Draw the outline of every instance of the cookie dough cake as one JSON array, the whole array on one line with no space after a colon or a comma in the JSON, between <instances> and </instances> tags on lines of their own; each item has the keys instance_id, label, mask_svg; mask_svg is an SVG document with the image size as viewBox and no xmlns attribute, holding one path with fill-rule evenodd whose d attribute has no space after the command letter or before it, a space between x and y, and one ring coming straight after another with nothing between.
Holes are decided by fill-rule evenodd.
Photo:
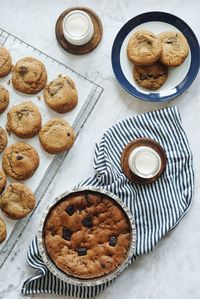
<instances>
[{"instance_id":1,"label":"cookie dough cake","mask_svg":"<svg viewBox=\"0 0 200 299\"><path fill-rule=\"evenodd\" d=\"M39 157L37 151L30 145L26 143L22 143L18 142L11 145L5 150L3 156L2 161L2 165L3 169L6 174L14 179L19 181L27 179L31 177L34 173L39 165Z\"/></svg>"},{"instance_id":2,"label":"cookie dough cake","mask_svg":"<svg viewBox=\"0 0 200 299\"><path fill-rule=\"evenodd\" d=\"M6 133L4 129L0 127L0 154L2 153L7 145L7 137Z\"/></svg>"},{"instance_id":3,"label":"cookie dough cake","mask_svg":"<svg viewBox=\"0 0 200 299\"><path fill-rule=\"evenodd\" d=\"M0 244L5 240L7 235L7 231L5 223L1 217L0 218Z\"/></svg>"},{"instance_id":4,"label":"cookie dough cake","mask_svg":"<svg viewBox=\"0 0 200 299\"><path fill-rule=\"evenodd\" d=\"M3 77L8 75L11 70L12 66L12 60L9 52L6 48L0 47L0 77Z\"/></svg>"},{"instance_id":5,"label":"cookie dough cake","mask_svg":"<svg viewBox=\"0 0 200 299\"><path fill-rule=\"evenodd\" d=\"M9 104L9 94L7 90L7 89L0 85L0 114L4 112L8 106Z\"/></svg>"},{"instance_id":6,"label":"cookie dough cake","mask_svg":"<svg viewBox=\"0 0 200 299\"><path fill-rule=\"evenodd\" d=\"M47 122L42 128L39 133L39 139L42 146L45 151L52 154L60 153L70 149L72 146L74 142L75 138L75 134L73 129L68 123L61 119L55 118Z\"/></svg>"},{"instance_id":7,"label":"cookie dough cake","mask_svg":"<svg viewBox=\"0 0 200 299\"><path fill-rule=\"evenodd\" d=\"M162 49L160 59L161 62L166 65L171 67L175 67L180 65L183 63L189 52L189 46L187 40L182 33L178 32L162 32L157 36L160 41L162 45Z\"/></svg>"},{"instance_id":8,"label":"cookie dough cake","mask_svg":"<svg viewBox=\"0 0 200 299\"><path fill-rule=\"evenodd\" d=\"M14 88L19 91L23 93L29 94L33 94L37 93L43 89L46 84L47 80L47 74L46 69L43 63L37 59L32 57L26 57L24 58L19 60L15 65L14 70L12 76L12 83Z\"/></svg>"},{"instance_id":9,"label":"cookie dough cake","mask_svg":"<svg viewBox=\"0 0 200 299\"><path fill-rule=\"evenodd\" d=\"M39 110L36 105L29 101L30 102L23 102L19 105L15 106L11 109L10 110L7 115L7 128L17 136L23 138L29 138L38 134L38 133L41 128L42 118L40 113Z\"/></svg>"},{"instance_id":10,"label":"cookie dough cake","mask_svg":"<svg viewBox=\"0 0 200 299\"><path fill-rule=\"evenodd\" d=\"M113 271L123 262L127 255L130 244L130 225L127 216L119 205L108 196L88 191L72 194L57 203L50 211L46 219L43 230L46 249L50 257L57 267L67 274L76 277L84 279L88 279L100 277Z\"/></svg>"},{"instance_id":11,"label":"cookie dough cake","mask_svg":"<svg viewBox=\"0 0 200 299\"><path fill-rule=\"evenodd\" d=\"M161 43L159 39L151 32L147 30L140 30L133 34L131 38L129 40L127 50L127 55L130 61L131 60L134 64L141 65L151 65L155 63L159 58L161 53Z\"/></svg>"},{"instance_id":12,"label":"cookie dough cake","mask_svg":"<svg viewBox=\"0 0 200 299\"><path fill-rule=\"evenodd\" d=\"M156 63L150 66L139 66L135 65L134 68L133 72L133 76L137 84L143 87L144 88L151 90L156 90L160 88L165 82L167 80L168 74L168 70L167 66L163 65L159 62L156 62Z\"/></svg>"},{"instance_id":13,"label":"cookie dough cake","mask_svg":"<svg viewBox=\"0 0 200 299\"><path fill-rule=\"evenodd\" d=\"M11 183L6 189L0 198L0 207L7 217L17 220L23 218L29 214L33 209L35 206L35 201L36 203L35 197L31 190L26 186L20 183Z\"/></svg>"},{"instance_id":14,"label":"cookie dough cake","mask_svg":"<svg viewBox=\"0 0 200 299\"><path fill-rule=\"evenodd\" d=\"M46 86L44 90L44 98L47 105L53 110L59 113L64 113L72 110L77 104L78 100L78 96L76 88L74 83L72 79L68 77L64 77L60 76L58 78L51 82L47 85Z\"/></svg>"}]
</instances>

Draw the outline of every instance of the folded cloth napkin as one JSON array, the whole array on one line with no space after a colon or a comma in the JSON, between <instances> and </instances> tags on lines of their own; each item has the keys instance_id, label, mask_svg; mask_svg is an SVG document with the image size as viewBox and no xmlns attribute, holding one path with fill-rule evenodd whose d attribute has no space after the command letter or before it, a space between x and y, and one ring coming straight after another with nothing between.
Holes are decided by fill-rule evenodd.
<instances>
[{"instance_id":1,"label":"folded cloth napkin","mask_svg":"<svg viewBox=\"0 0 200 299\"><path fill-rule=\"evenodd\" d=\"M94 176L82 182L79 186L94 186L109 190L121 198L134 216L136 228L136 248L135 257L150 252L164 235L175 227L187 212L190 206L191 202L194 184L193 162L191 153L186 135L182 127L180 115L177 107L170 107L163 109L150 112L126 119L114 125L104 134L100 143L96 145L94 164L94 168L96 172ZM120 160L123 149L132 140L140 137L146 137L154 139L161 144L166 151L168 161L165 172L157 181L148 185L137 185L131 182L123 173L120 164ZM22 294L31 294L44 292L87 298L93 297L105 289L108 285L102 285L94 287L83 287L66 284L58 279L48 271L40 256L37 245L37 238L35 238L30 247L27 254L27 260L29 265L36 270L36 274L24 282L22 290Z\"/></svg>"}]
</instances>

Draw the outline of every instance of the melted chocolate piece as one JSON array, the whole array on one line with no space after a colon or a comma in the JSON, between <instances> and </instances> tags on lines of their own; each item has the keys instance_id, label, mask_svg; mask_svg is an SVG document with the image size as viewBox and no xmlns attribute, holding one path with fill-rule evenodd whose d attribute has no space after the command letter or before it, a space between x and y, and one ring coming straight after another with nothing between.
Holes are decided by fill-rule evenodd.
<instances>
[{"instance_id":1,"label":"melted chocolate piece","mask_svg":"<svg viewBox=\"0 0 200 299\"><path fill-rule=\"evenodd\" d=\"M69 216L72 216L75 212L75 210L73 206L71 205L72 206L68 206L65 211L66 211Z\"/></svg>"},{"instance_id":2,"label":"melted chocolate piece","mask_svg":"<svg viewBox=\"0 0 200 299\"><path fill-rule=\"evenodd\" d=\"M19 70L17 71L22 75L26 75L24 74L28 73L28 71L27 67L23 66L20 66Z\"/></svg>"},{"instance_id":3,"label":"melted chocolate piece","mask_svg":"<svg viewBox=\"0 0 200 299\"><path fill-rule=\"evenodd\" d=\"M90 217L86 217L88 218L83 219L82 223L84 227L91 228L92 226L92 219Z\"/></svg>"},{"instance_id":4,"label":"melted chocolate piece","mask_svg":"<svg viewBox=\"0 0 200 299\"><path fill-rule=\"evenodd\" d=\"M24 158L20 155L17 155L16 158L18 160L22 160Z\"/></svg>"},{"instance_id":5,"label":"melted chocolate piece","mask_svg":"<svg viewBox=\"0 0 200 299\"><path fill-rule=\"evenodd\" d=\"M72 232L72 231L65 227L64 226L62 236L65 240L70 241L71 240Z\"/></svg>"},{"instance_id":6,"label":"melted chocolate piece","mask_svg":"<svg viewBox=\"0 0 200 299\"><path fill-rule=\"evenodd\" d=\"M114 247L115 245L116 247L117 241L117 237L115 236L111 236L109 240L109 245Z\"/></svg>"},{"instance_id":7,"label":"melted chocolate piece","mask_svg":"<svg viewBox=\"0 0 200 299\"><path fill-rule=\"evenodd\" d=\"M87 249L84 247L80 248L78 248L77 251L79 256L82 256L87 255Z\"/></svg>"}]
</instances>

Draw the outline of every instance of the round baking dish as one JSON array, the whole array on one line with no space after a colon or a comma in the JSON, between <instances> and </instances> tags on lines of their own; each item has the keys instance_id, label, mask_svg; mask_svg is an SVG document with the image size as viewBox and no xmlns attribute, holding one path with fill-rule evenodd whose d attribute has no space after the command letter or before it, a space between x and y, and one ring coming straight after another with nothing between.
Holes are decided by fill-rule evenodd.
<instances>
[{"instance_id":1,"label":"round baking dish","mask_svg":"<svg viewBox=\"0 0 200 299\"><path fill-rule=\"evenodd\" d=\"M37 233L38 241L39 251L43 261L49 270L53 274L58 278L67 283L80 286L94 286L106 283L112 280L118 276L130 263L135 253L136 239L136 232L134 220L132 215L120 198L119 198L114 194L106 190L92 187L80 187L66 192L55 198L53 202L44 212L42 216L39 228L38 235ZM83 192L99 193L109 197L112 200L121 208L127 217L129 223L130 229L130 244L125 258L122 262L116 269L109 273L100 277L89 279L83 279L72 276L65 273L57 267L48 254L45 246L43 229L44 227L45 221L51 210L56 204L61 201L68 196L79 193L85 193Z\"/></svg>"}]
</instances>

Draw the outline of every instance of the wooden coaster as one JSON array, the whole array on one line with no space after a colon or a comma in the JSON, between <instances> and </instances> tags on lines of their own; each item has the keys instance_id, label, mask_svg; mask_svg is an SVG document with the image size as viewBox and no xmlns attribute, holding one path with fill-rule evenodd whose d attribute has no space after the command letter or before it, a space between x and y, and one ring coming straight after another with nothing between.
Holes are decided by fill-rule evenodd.
<instances>
[{"instance_id":1,"label":"wooden coaster","mask_svg":"<svg viewBox=\"0 0 200 299\"><path fill-rule=\"evenodd\" d=\"M73 8L66 9L59 17L56 23L55 31L57 40L63 49L71 53L79 55L88 53L95 49L100 42L102 38L103 30L102 22L101 21L97 14L92 10L88 8L84 7L71 7ZM85 12L90 16L94 26L94 32L93 36L89 42L81 46L73 45L66 40L63 33L63 25L62 27L64 17L70 12L74 10L81 10Z\"/></svg>"},{"instance_id":2,"label":"wooden coaster","mask_svg":"<svg viewBox=\"0 0 200 299\"><path fill-rule=\"evenodd\" d=\"M139 138L134 140L128 144L127 145L123 151L121 158L121 166L124 173L128 179L135 183L140 184L148 184L153 182L159 178L162 174L164 171L166 167L167 159L166 153L165 151L160 144L153 140L149 138ZM160 170L154 177L150 178L143 178L136 175L132 172L130 168L128 162L128 160L130 153L136 148L141 146L146 146L150 147L157 152L161 159L161 168Z\"/></svg>"}]
</instances>

